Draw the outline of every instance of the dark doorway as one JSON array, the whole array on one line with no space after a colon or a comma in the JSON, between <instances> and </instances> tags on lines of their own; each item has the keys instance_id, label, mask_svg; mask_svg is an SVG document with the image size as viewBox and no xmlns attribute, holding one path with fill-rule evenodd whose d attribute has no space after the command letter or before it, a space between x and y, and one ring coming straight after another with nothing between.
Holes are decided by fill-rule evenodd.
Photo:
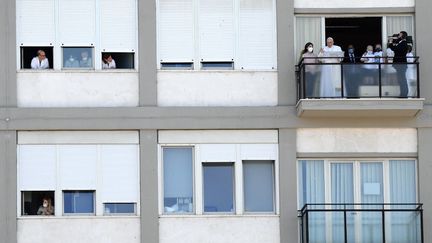
<instances>
[{"instance_id":1,"label":"dark doorway","mask_svg":"<svg viewBox=\"0 0 432 243\"><path fill-rule=\"evenodd\" d=\"M325 31L326 37L333 37L335 45L339 46L344 50L342 51L347 51L347 47L349 44L353 44L355 48L355 52L356 56L361 56L366 50L367 45L373 45L382 43L382 17L358 17L354 18L325 18Z\"/></svg>"},{"instance_id":2,"label":"dark doorway","mask_svg":"<svg viewBox=\"0 0 432 243\"><path fill-rule=\"evenodd\" d=\"M32 47L26 46L27 47L22 46L21 49L21 69L30 69L31 67L31 62L33 58L37 56L37 54L38 50L42 50L44 51L49 62L49 69L53 68L54 59L53 61L53 47L51 46L30 46Z\"/></svg>"}]
</instances>

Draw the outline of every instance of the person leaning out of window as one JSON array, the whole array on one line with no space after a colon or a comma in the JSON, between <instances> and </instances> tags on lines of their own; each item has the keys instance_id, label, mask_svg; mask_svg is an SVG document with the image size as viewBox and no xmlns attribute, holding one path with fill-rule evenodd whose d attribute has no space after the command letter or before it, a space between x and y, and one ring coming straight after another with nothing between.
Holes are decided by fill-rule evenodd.
<instances>
[{"instance_id":1,"label":"person leaning out of window","mask_svg":"<svg viewBox=\"0 0 432 243\"><path fill-rule=\"evenodd\" d=\"M102 59L102 69L114 69L116 68L116 64L115 61L110 54L103 54Z\"/></svg>"},{"instance_id":2,"label":"person leaning out of window","mask_svg":"<svg viewBox=\"0 0 432 243\"><path fill-rule=\"evenodd\" d=\"M45 197L44 196L42 204L39 208L37 212L37 215L44 215L42 216L54 215L54 207L53 207L51 202L51 198Z\"/></svg>"},{"instance_id":3,"label":"person leaning out of window","mask_svg":"<svg viewBox=\"0 0 432 243\"><path fill-rule=\"evenodd\" d=\"M31 68L34 69L48 69L49 67L49 62L47 57L46 56L45 52L42 50L38 50L37 52L37 56L32 59L31 64Z\"/></svg>"},{"instance_id":4,"label":"person leaning out of window","mask_svg":"<svg viewBox=\"0 0 432 243\"><path fill-rule=\"evenodd\" d=\"M305 81L306 97L304 98L310 98L314 96L317 76L318 70L318 66L314 65L314 64L318 63L317 55L314 52L313 43L309 42L307 43L306 43L304 48L301 53L301 57L300 60L303 60L303 64L305 64Z\"/></svg>"}]
</instances>

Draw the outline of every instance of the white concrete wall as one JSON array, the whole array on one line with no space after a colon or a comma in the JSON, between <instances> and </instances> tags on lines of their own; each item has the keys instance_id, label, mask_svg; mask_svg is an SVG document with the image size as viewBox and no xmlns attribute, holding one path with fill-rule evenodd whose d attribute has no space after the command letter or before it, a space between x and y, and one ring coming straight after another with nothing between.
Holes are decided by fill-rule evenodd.
<instances>
[{"instance_id":1,"label":"white concrete wall","mask_svg":"<svg viewBox=\"0 0 432 243\"><path fill-rule=\"evenodd\" d=\"M279 222L279 217L275 216L215 216L201 217L193 216L189 217L166 217L160 218L160 243L280 243Z\"/></svg>"},{"instance_id":2,"label":"white concrete wall","mask_svg":"<svg viewBox=\"0 0 432 243\"><path fill-rule=\"evenodd\" d=\"M100 71L102 72L92 71L83 72L77 71L65 71L59 72L53 71L43 72L26 71L17 73L17 84L18 106L21 107L125 107L138 106L139 89L138 88L138 73L134 72L110 72Z\"/></svg>"},{"instance_id":3,"label":"white concrete wall","mask_svg":"<svg viewBox=\"0 0 432 243\"><path fill-rule=\"evenodd\" d=\"M380 152L387 153L413 153L417 152L417 130L408 128L399 129L397 128L318 128L314 129L297 129L297 152L310 153L323 153L332 152L336 153L345 152L362 153L360 152L368 153Z\"/></svg>"},{"instance_id":4,"label":"white concrete wall","mask_svg":"<svg viewBox=\"0 0 432 243\"><path fill-rule=\"evenodd\" d=\"M413 7L415 3L414 4L414 0L387 0L383 1L371 0L349 0L351 1L343 0L294 0L294 8L367 8L390 7Z\"/></svg>"},{"instance_id":5,"label":"white concrete wall","mask_svg":"<svg viewBox=\"0 0 432 243\"><path fill-rule=\"evenodd\" d=\"M78 217L46 218L38 217L36 218L22 218L18 219L17 232L18 243L67 243L140 243L140 219L137 217L95 217L89 218Z\"/></svg>"},{"instance_id":6,"label":"white concrete wall","mask_svg":"<svg viewBox=\"0 0 432 243\"><path fill-rule=\"evenodd\" d=\"M277 71L256 71L254 72L240 71L167 71L158 71L158 105L161 106L276 106L278 98L277 87Z\"/></svg>"}]
</instances>

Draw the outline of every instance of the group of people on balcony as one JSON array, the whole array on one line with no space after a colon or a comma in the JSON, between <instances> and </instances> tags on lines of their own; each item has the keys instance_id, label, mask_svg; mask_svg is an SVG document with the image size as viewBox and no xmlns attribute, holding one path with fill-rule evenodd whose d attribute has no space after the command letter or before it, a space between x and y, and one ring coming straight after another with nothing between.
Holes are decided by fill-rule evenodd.
<instances>
[{"instance_id":1,"label":"group of people on balcony","mask_svg":"<svg viewBox=\"0 0 432 243\"><path fill-rule=\"evenodd\" d=\"M368 45L365 52L361 57L355 56L355 50L353 45L348 45L348 49L345 53L340 46L334 45L334 41L332 37L327 38L325 47L321 48L318 54L314 53L314 47L313 43L307 42L301 53L301 60L305 67L304 85L306 97L341 97L342 90L346 97L361 97L359 90L361 85L378 85L380 73L379 72L380 64L382 64L381 69L386 72L386 76L393 77L393 81L399 88L399 94L394 94L395 96L404 97L410 97L415 95L416 91L411 89L412 83L416 81L416 70L414 65L405 65L408 63L414 63L415 59L412 50L412 46L407 43L407 32L401 31L398 36L390 37L385 54L385 56L381 44L372 45ZM348 64L342 67L341 62ZM342 76L344 76L344 81L342 85ZM361 63L361 65L348 65Z\"/></svg>"}]
</instances>

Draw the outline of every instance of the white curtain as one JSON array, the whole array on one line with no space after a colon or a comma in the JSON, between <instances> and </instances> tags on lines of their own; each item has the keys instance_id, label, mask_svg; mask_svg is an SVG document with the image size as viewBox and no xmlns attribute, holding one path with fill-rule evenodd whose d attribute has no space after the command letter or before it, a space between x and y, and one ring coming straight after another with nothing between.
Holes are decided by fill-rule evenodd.
<instances>
[{"instance_id":1,"label":"white curtain","mask_svg":"<svg viewBox=\"0 0 432 243\"><path fill-rule=\"evenodd\" d=\"M299 162L298 184L300 189L299 202L299 208L301 208L307 203L325 203L324 171L324 161L320 160L303 160ZM309 221L309 242L314 243L322 242L326 235L325 216L324 212L313 212L308 215ZM312 206L309 208L324 208L317 206Z\"/></svg>"},{"instance_id":2,"label":"white curtain","mask_svg":"<svg viewBox=\"0 0 432 243\"><path fill-rule=\"evenodd\" d=\"M391 203L416 203L416 185L415 160L392 160L390 163L390 197ZM406 242L420 242L420 217L416 212L395 212L391 213L390 229L391 237L391 242L399 243ZM392 208L407 208L407 206L395 206Z\"/></svg>"},{"instance_id":3,"label":"white curtain","mask_svg":"<svg viewBox=\"0 0 432 243\"><path fill-rule=\"evenodd\" d=\"M299 60L301 51L304 49L305 44L309 42L313 43L314 47L314 51L317 55L319 50L322 46L322 34L321 21L321 17L296 17L296 35L295 42L296 40L295 46L296 50L295 55L296 60Z\"/></svg>"}]
</instances>

